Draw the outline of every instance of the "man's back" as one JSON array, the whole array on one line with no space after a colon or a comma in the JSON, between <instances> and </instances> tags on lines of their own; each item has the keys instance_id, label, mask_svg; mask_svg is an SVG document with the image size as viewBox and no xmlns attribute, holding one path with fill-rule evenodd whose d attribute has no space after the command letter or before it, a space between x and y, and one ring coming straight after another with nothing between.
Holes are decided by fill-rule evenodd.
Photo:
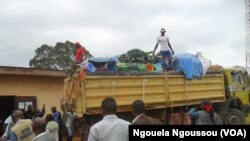
<instances>
[{"instance_id":1,"label":"man's back","mask_svg":"<svg viewBox=\"0 0 250 141\"><path fill-rule=\"evenodd\" d=\"M90 130L89 134L88 141L128 141L128 128L130 124L130 123L124 120L120 119L115 115L106 115L101 121L93 125Z\"/></svg>"},{"instance_id":2,"label":"man's back","mask_svg":"<svg viewBox=\"0 0 250 141\"><path fill-rule=\"evenodd\" d=\"M20 119L11 129L10 134L14 133L16 140L21 141L30 141L33 137L34 139L35 135L33 131L32 130L32 121L29 119ZM10 140L15 140L14 138L10 137Z\"/></svg>"},{"instance_id":3,"label":"man's back","mask_svg":"<svg viewBox=\"0 0 250 141\"><path fill-rule=\"evenodd\" d=\"M33 141L56 141L55 137L50 133L46 132L43 133L34 138Z\"/></svg>"},{"instance_id":4,"label":"man's back","mask_svg":"<svg viewBox=\"0 0 250 141\"><path fill-rule=\"evenodd\" d=\"M218 114L214 112L214 120L213 123L210 115L208 115L210 114L204 111L198 111L199 115L199 117L195 120L195 124L198 125L221 125L222 123L222 121Z\"/></svg>"},{"instance_id":5,"label":"man's back","mask_svg":"<svg viewBox=\"0 0 250 141\"><path fill-rule=\"evenodd\" d=\"M137 119L132 123L135 125L163 125L163 124L159 119L153 118L144 114L142 114L142 115L137 118L139 119Z\"/></svg>"},{"instance_id":6,"label":"man's back","mask_svg":"<svg viewBox=\"0 0 250 141\"><path fill-rule=\"evenodd\" d=\"M35 114L35 112L30 110L26 110L28 111L24 112L24 118L27 119L32 119Z\"/></svg>"},{"instance_id":7,"label":"man's back","mask_svg":"<svg viewBox=\"0 0 250 141\"><path fill-rule=\"evenodd\" d=\"M51 121L47 123L46 127L46 131L54 135L55 139L57 140L55 141L58 141L58 134L59 128L58 123L54 121Z\"/></svg>"}]
</instances>

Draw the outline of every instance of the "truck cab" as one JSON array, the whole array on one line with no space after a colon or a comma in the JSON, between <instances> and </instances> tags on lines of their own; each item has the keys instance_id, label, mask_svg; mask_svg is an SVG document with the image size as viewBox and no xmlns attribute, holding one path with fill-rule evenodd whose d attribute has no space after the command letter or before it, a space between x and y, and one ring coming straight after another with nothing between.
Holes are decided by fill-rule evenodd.
<instances>
[{"instance_id":1,"label":"truck cab","mask_svg":"<svg viewBox=\"0 0 250 141\"><path fill-rule=\"evenodd\" d=\"M227 111L225 115L225 119L226 123L233 124L235 124L242 120L242 113L244 113L244 116L247 116L250 110L249 111L250 103L250 96L249 81L248 74L246 70L242 68L233 68L229 69L224 69L223 71L224 75L225 89L227 101L226 107Z\"/></svg>"}]
</instances>

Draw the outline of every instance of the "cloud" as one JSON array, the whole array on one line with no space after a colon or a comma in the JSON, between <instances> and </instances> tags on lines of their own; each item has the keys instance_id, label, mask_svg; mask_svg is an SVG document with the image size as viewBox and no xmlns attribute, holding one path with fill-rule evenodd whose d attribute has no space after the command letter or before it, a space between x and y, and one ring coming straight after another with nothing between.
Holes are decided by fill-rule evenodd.
<instances>
[{"instance_id":1,"label":"cloud","mask_svg":"<svg viewBox=\"0 0 250 141\"><path fill-rule=\"evenodd\" d=\"M121 54L126 52L131 49L136 48L147 51L152 51L161 27L165 27L171 43L176 53L189 52L194 53L201 51L207 58L211 59L213 63L225 66L240 65L245 66L244 52L245 48L245 27L244 1L226 0L189 0L185 1L181 0L128 0L124 1L106 0L93 0L89 1L85 0L45 0L41 1L33 0L7 0L9 1L0 0L0 65L28 67L28 62L35 54L35 49L43 44L47 44L53 46L58 42L64 42L67 40L74 42L79 40L95 57L107 57Z\"/></svg>"}]
</instances>

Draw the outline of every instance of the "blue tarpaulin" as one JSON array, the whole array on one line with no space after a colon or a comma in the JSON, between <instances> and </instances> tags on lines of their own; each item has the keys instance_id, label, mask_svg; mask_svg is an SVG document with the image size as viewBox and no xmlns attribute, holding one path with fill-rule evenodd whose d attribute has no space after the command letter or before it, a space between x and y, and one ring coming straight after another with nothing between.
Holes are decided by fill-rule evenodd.
<instances>
[{"instance_id":1,"label":"blue tarpaulin","mask_svg":"<svg viewBox=\"0 0 250 141\"><path fill-rule=\"evenodd\" d=\"M203 75L203 68L201 63L198 57L195 55L188 53L184 53L182 54L177 54L174 58L173 64L173 68L177 71L181 71L184 75L186 80L187 79L193 79L195 78L202 79Z\"/></svg>"},{"instance_id":2,"label":"blue tarpaulin","mask_svg":"<svg viewBox=\"0 0 250 141\"><path fill-rule=\"evenodd\" d=\"M106 58L102 57L91 57L90 59L89 57L89 61L94 62L99 62L97 63L103 62L107 63L108 62L119 62L119 61L118 57L104 57Z\"/></svg>"},{"instance_id":3,"label":"blue tarpaulin","mask_svg":"<svg viewBox=\"0 0 250 141\"><path fill-rule=\"evenodd\" d=\"M105 57L107 58L101 57L91 57L93 58L89 58L88 61L94 65L97 69L97 71L115 71L116 63L120 62L119 61L118 57Z\"/></svg>"}]
</instances>

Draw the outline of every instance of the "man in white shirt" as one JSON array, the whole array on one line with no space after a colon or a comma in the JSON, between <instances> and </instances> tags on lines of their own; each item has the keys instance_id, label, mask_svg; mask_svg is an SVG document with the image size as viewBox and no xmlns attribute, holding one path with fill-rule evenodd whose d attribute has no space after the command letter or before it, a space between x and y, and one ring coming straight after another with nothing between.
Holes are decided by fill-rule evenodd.
<instances>
[{"instance_id":1,"label":"man in white shirt","mask_svg":"<svg viewBox=\"0 0 250 141\"><path fill-rule=\"evenodd\" d=\"M116 101L112 98L107 98L103 100L101 105L103 116L103 120L100 121L93 125L90 129L89 135L88 137L88 141L129 141L128 128L131 123L129 123L129 122L119 118L116 116L116 112L117 108Z\"/></svg>"},{"instance_id":2,"label":"man in white shirt","mask_svg":"<svg viewBox=\"0 0 250 141\"><path fill-rule=\"evenodd\" d=\"M11 114L4 122L4 124L8 125L6 126L4 134L1 136L7 140L9 140L9 137L8 137L10 130L14 125L14 123L11 117Z\"/></svg>"},{"instance_id":3,"label":"man in white shirt","mask_svg":"<svg viewBox=\"0 0 250 141\"><path fill-rule=\"evenodd\" d=\"M161 30L161 37L160 35L157 39L157 42L154 49L153 54L154 57L155 53L155 52L159 44L160 44L161 50L160 48L160 53L162 57L163 60L162 63L163 70L168 69L171 67L172 63L172 55L174 55L174 52L171 45L169 41L169 37L166 35L165 34L166 31L163 27ZM168 62L168 63L165 62L169 61ZM170 51L171 49L171 53Z\"/></svg>"},{"instance_id":4,"label":"man in white shirt","mask_svg":"<svg viewBox=\"0 0 250 141\"><path fill-rule=\"evenodd\" d=\"M65 110L63 111L66 116L66 121L67 135L67 141L72 141L74 132L73 123L75 119L75 116L72 109L70 107L66 112Z\"/></svg>"}]
</instances>

